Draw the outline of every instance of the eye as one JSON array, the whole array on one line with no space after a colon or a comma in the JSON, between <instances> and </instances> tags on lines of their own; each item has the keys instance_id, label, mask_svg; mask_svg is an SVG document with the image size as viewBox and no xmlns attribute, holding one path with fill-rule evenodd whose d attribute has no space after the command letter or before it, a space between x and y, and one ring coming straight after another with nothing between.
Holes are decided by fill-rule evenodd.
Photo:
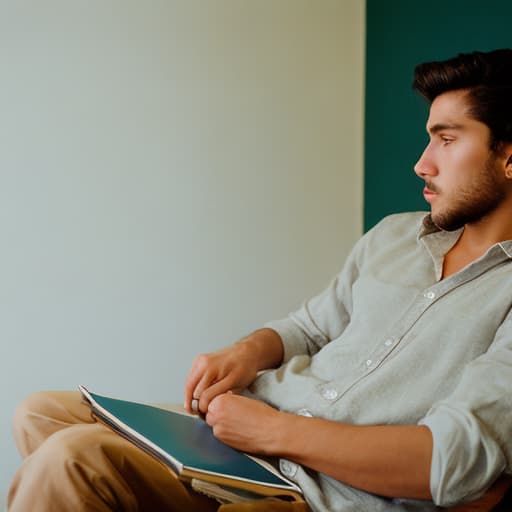
<instances>
[{"instance_id":1,"label":"eye","mask_svg":"<svg viewBox=\"0 0 512 512\"><path fill-rule=\"evenodd\" d=\"M446 146L452 142L453 142L453 138L450 138L445 136L441 136L442 145L445 146Z\"/></svg>"}]
</instances>

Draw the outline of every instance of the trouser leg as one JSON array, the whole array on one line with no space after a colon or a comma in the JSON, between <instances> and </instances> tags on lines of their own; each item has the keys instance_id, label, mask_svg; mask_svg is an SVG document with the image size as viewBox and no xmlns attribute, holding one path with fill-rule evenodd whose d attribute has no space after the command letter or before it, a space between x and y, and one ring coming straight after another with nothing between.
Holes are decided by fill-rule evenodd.
<instances>
[{"instance_id":1,"label":"trouser leg","mask_svg":"<svg viewBox=\"0 0 512 512\"><path fill-rule=\"evenodd\" d=\"M15 412L13 420L13 432L16 445L21 456L25 458L38 448L50 435L67 427L78 424L91 424L95 422L91 415L90 407L86 405L78 391L50 391L32 394L19 404Z\"/></svg>"},{"instance_id":2,"label":"trouser leg","mask_svg":"<svg viewBox=\"0 0 512 512\"><path fill-rule=\"evenodd\" d=\"M16 444L25 460L13 479L8 498L10 512L75 511L111 511L164 510L175 512L198 510L207 512L217 510L217 503L188 489L165 467L152 457L100 424L93 422L88 406L82 404L79 393L64 392L60 393L40 393L29 398L16 410L14 430Z\"/></svg>"}]
</instances>

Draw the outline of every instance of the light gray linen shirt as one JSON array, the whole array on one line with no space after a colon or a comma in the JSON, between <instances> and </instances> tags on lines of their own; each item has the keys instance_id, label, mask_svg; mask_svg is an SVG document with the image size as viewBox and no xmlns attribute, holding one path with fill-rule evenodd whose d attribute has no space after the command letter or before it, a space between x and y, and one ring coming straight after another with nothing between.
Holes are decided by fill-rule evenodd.
<instances>
[{"instance_id":1,"label":"light gray linen shirt","mask_svg":"<svg viewBox=\"0 0 512 512\"><path fill-rule=\"evenodd\" d=\"M434 502L383 498L351 488L332 478L285 460L280 461L281 472L301 486L313 511L429 511L480 496L503 470L510 472L512 463L512 241L501 242L490 248L485 255L450 277L441 280L444 255L457 241L462 231L448 232L439 230L424 212L390 215L363 236L354 248L343 269L328 288L285 319L266 324L281 336L284 346L284 363L281 368L261 374L249 390L262 400L282 410L358 425L426 425L432 432L434 442L430 484Z\"/></svg>"}]
</instances>

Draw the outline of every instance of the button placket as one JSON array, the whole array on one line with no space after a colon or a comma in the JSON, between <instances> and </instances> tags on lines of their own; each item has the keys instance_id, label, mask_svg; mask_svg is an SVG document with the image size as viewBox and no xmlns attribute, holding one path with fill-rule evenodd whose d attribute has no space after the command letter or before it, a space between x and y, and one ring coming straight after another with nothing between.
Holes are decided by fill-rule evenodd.
<instances>
[{"instance_id":1,"label":"button placket","mask_svg":"<svg viewBox=\"0 0 512 512\"><path fill-rule=\"evenodd\" d=\"M387 337L384 341L380 343L374 351L370 354L369 354L367 359L363 361L363 365L367 371L372 370L380 365L384 359L388 356L395 346L398 338L394 337Z\"/></svg>"}]
</instances>

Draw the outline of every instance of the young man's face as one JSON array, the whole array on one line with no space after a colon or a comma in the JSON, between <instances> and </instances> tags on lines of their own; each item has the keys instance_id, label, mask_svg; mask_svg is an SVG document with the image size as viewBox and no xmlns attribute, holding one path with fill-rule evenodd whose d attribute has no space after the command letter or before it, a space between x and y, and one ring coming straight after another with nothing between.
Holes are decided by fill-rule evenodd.
<instances>
[{"instance_id":1,"label":"young man's face","mask_svg":"<svg viewBox=\"0 0 512 512\"><path fill-rule=\"evenodd\" d=\"M467 116L467 107L466 92L458 90L447 92L437 97L432 103L427 124L430 141L414 168L417 175L425 181L424 197L431 206L432 219L441 229L454 230L481 219L496 210L504 201L506 193L503 159L490 150L490 129L484 124Z\"/></svg>"}]
</instances>

